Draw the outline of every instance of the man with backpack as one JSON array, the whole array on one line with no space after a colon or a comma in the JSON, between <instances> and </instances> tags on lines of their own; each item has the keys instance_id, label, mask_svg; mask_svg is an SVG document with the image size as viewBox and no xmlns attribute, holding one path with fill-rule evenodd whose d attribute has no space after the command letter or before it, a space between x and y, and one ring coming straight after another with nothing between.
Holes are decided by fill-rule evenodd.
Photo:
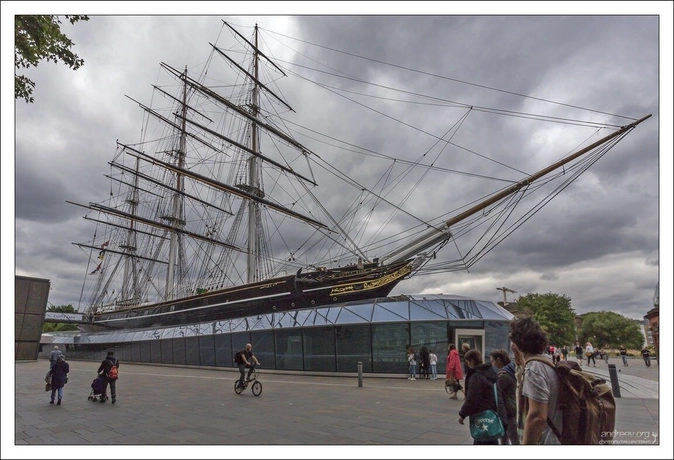
<instances>
[{"instance_id":1,"label":"man with backpack","mask_svg":"<svg viewBox=\"0 0 674 460\"><path fill-rule=\"evenodd\" d=\"M255 368L256 365L261 365L257 359L254 355L252 351L252 346L249 342L242 351L235 353L235 362L238 366L240 373L239 387L243 389L245 374L245 369L249 367L248 378L250 381L250 377Z\"/></svg>"},{"instance_id":2,"label":"man with backpack","mask_svg":"<svg viewBox=\"0 0 674 460\"><path fill-rule=\"evenodd\" d=\"M106 383L103 389L102 395L100 399L100 403L105 403L107 398L106 393L108 383L110 387L111 403L115 405L116 399L116 383L118 376L119 361L114 355L114 350L109 350L106 357L102 362L97 371L98 374L102 374L106 379Z\"/></svg>"},{"instance_id":3,"label":"man with backpack","mask_svg":"<svg viewBox=\"0 0 674 460\"><path fill-rule=\"evenodd\" d=\"M552 444L575 445L612 444L615 427L615 401L610 385L603 379L589 372L583 371L578 363L571 361L561 361L555 364L543 354L547 340L546 334L532 318L522 318L512 322L510 328L513 351L523 354L524 364L524 373L521 392L523 400L519 410L523 410L523 444Z\"/></svg>"},{"instance_id":4,"label":"man with backpack","mask_svg":"<svg viewBox=\"0 0 674 460\"><path fill-rule=\"evenodd\" d=\"M543 362L532 360L530 358L539 356L551 362L550 358L545 355L548 343L547 335L532 318L526 317L512 321L510 325L510 336L514 349L523 355L525 362L523 381L521 391L525 401L524 428L522 444L560 444L560 441L548 425L548 419L561 433L562 425L562 414L558 406L558 398L560 382L555 369Z\"/></svg>"}]
</instances>

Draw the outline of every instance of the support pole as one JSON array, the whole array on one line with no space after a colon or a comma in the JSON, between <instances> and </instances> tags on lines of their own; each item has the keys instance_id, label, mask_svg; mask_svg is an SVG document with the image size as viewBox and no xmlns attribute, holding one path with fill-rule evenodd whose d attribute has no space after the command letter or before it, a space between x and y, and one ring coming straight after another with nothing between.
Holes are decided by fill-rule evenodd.
<instances>
[{"instance_id":1,"label":"support pole","mask_svg":"<svg viewBox=\"0 0 674 460\"><path fill-rule=\"evenodd\" d=\"M618 380L618 376L615 364L609 364L608 366L611 384L613 395L618 398L621 397L620 389Z\"/></svg>"},{"instance_id":2,"label":"support pole","mask_svg":"<svg viewBox=\"0 0 674 460\"><path fill-rule=\"evenodd\" d=\"M363 387L363 368L362 361L358 361L358 387Z\"/></svg>"}]
</instances>

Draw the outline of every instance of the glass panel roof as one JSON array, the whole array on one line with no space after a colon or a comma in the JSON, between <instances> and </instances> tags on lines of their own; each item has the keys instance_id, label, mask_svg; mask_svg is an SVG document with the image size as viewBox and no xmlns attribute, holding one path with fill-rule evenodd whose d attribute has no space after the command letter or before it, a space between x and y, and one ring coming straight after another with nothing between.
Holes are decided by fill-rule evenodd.
<instances>
[{"instance_id":1,"label":"glass panel roof","mask_svg":"<svg viewBox=\"0 0 674 460\"><path fill-rule=\"evenodd\" d=\"M161 338L183 337L244 331L317 325L392 322L415 320L444 320L448 319L465 320L483 319L502 321L510 321L514 315L493 302L473 299L464 296L437 294L418 294L372 299L349 303L278 313L181 326L140 330L124 330L93 333L67 331L42 334L41 343L106 343L154 340Z\"/></svg>"},{"instance_id":2,"label":"glass panel roof","mask_svg":"<svg viewBox=\"0 0 674 460\"><path fill-rule=\"evenodd\" d=\"M361 323L365 323L370 321L351 311L347 307L343 307L338 317L337 322L338 324ZM370 305L370 310L372 308Z\"/></svg>"},{"instance_id":3,"label":"glass panel roof","mask_svg":"<svg viewBox=\"0 0 674 460\"><path fill-rule=\"evenodd\" d=\"M446 311L443 303L436 300L431 301L427 300L412 300L409 302L410 308L410 320L434 320L447 319Z\"/></svg>"},{"instance_id":4,"label":"glass panel roof","mask_svg":"<svg viewBox=\"0 0 674 460\"><path fill-rule=\"evenodd\" d=\"M372 322L384 322L407 321L409 318L409 301L398 301L396 302L387 302L377 303L375 306L372 318Z\"/></svg>"},{"instance_id":5,"label":"glass panel roof","mask_svg":"<svg viewBox=\"0 0 674 460\"><path fill-rule=\"evenodd\" d=\"M365 305L348 305L342 308L343 310L347 310L361 317L364 321L369 322L371 321L373 312L373 308L374 308L372 303L369 303ZM342 315L341 314L339 318L341 323L342 321Z\"/></svg>"},{"instance_id":6,"label":"glass panel roof","mask_svg":"<svg viewBox=\"0 0 674 460\"><path fill-rule=\"evenodd\" d=\"M484 319L488 319L509 320L513 317L509 312L498 305L491 302L487 302L478 300L477 299L476 304L482 313Z\"/></svg>"}]
</instances>

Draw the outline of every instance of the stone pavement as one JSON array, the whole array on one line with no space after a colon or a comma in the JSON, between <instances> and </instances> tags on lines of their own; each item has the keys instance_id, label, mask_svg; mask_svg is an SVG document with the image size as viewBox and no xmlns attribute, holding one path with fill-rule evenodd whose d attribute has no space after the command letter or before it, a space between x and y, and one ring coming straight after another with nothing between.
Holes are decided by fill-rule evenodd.
<instances>
[{"instance_id":1,"label":"stone pavement","mask_svg":"<svg viewBox=\"0 0 674 460\"><path fill-rule=\"evenodd\" d=\"M620 386L620 393L622 398L639 398L658 399L659 393L659 368L656 360L651 360L651 366L647 367L642 358L628 358L627 362L628 366L624 366L620 358L610 358L608 364L603 360L596 359L596 366L591 365L588 367L585 360L581 368L600 376L610 383L610 375L608 365L615 364L618 381Z\"/></svg>"},{"instance_id":2,"label":"stone pavement","mask_svg":"<svg viewBox=\"0 0 674 460\"><path fill-rule=\"evenodd\" d=\"M6 439L5 432L12 423L3 423L2 458L36 458L42 455L81 458L180 458L233 457L232 448L245 449L243 455L253 458L270 457L302 458L376 457L386 451L385 459L414 456L447 458L447 444L453 449L472 444L467 426L458 425L457 419L462 400L449 400L444 388L444 379L410 381L404 378L363 376L361 388L356 373L348 376L283 374L261 369L262 394L255 398L249 388L240 396L232 390L239 371L232 369L210 369L121 363L116 404L91 402L88 398L99 362L70 360L69 382L64 389L62 406L48 404L50 393L44 391L44 376L49 367L46 360L15 363L14 437ZM620 373L623 398L617 398L616 445L639 445L641 458L658 458L661 448L671 447L671 439L660 439L657 365L639 370L636 363ZM544 453L548 457L573 455L564 446ZM615 459L630 449L616 451L616 446L600 446ZM105 454L99 446L117 444L115 454ZM53 446L72 446L64 453L53 455ZM592 371L608 373L606 364L598 364ZM304 457L304 447L321 447ZM94 446L89 454L80 454L85 448ZM511 445L508 449L533 449ZM343 448L356 449L345 455ZM650 378L636 376L645 372ZM40 452L37 446L49 447ZM471 446L467 449L489 449Z\"/></svg>"}]
</instances>

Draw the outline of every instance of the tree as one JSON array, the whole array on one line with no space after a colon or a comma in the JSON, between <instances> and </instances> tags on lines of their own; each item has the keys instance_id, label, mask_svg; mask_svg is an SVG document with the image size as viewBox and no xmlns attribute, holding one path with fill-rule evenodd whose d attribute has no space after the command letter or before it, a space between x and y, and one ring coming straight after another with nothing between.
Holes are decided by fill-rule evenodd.
<instances>
[{"instance_id":1,"label":"tree","mask_svg":"<svg viewBox=\"0 0 674 460\"><path fill-rule=\"evenodd\" d=\"M64 323L50 323L44 322L42 333L43 332L67 331L70 330L78 330L77 325ZM47 312L72 313L78 313L73 306L69 304L70 305L53 306L53 305L47 308Z\"/></svg>"},{"instance_id":2,"label":"tree","mask_svg":"<svg viewBox=\"0 0 674 460\"><path fill-rule=\"evenodd\" d=\"M517 310L533 317L539 324L543 330L547 332L550 344L560 347L564 345L574 343L576 335L575 313L571 305L571 299L565 296L551 293L543 294L530 293L525 296L519 297L516 302L516 306Z\"/></svg>"},{"instance_id":3,"label":"tree","mask_svg":"<svg viewBox=\"0 0 674 460\"><path fill-rule=\"evenodd\" d=\"M622 345L632 349L640 349L644 343L644 336L639 326L634 320L614 312L600 311L602 312L593 312L582 315L582 322L580 334L580 338L584 341L588 341L592 342L595 348L607 345L611 348L618 348Z\"/></svg>"},{"instance_id":4,"label":"tree","mask_svg":"<svg viewBox=\"0 0 674 460\"><path fill-rule=\"evenodd\" d=\"M60 29L61 22L58 16L48 15L34 15L28 16L16 15L15 20L15 69L23 68L36 67L42 59L56 63L60 60L74 70L78 70L85 62L70 50L73 43ZM23 75L15 74L15 99L24 98L27 104L35 102L31 95L36 83ZM79 21L89 21L89 16L75 15L71 16L65 15L72 25Z\"/></svg>"}]
</instances>

